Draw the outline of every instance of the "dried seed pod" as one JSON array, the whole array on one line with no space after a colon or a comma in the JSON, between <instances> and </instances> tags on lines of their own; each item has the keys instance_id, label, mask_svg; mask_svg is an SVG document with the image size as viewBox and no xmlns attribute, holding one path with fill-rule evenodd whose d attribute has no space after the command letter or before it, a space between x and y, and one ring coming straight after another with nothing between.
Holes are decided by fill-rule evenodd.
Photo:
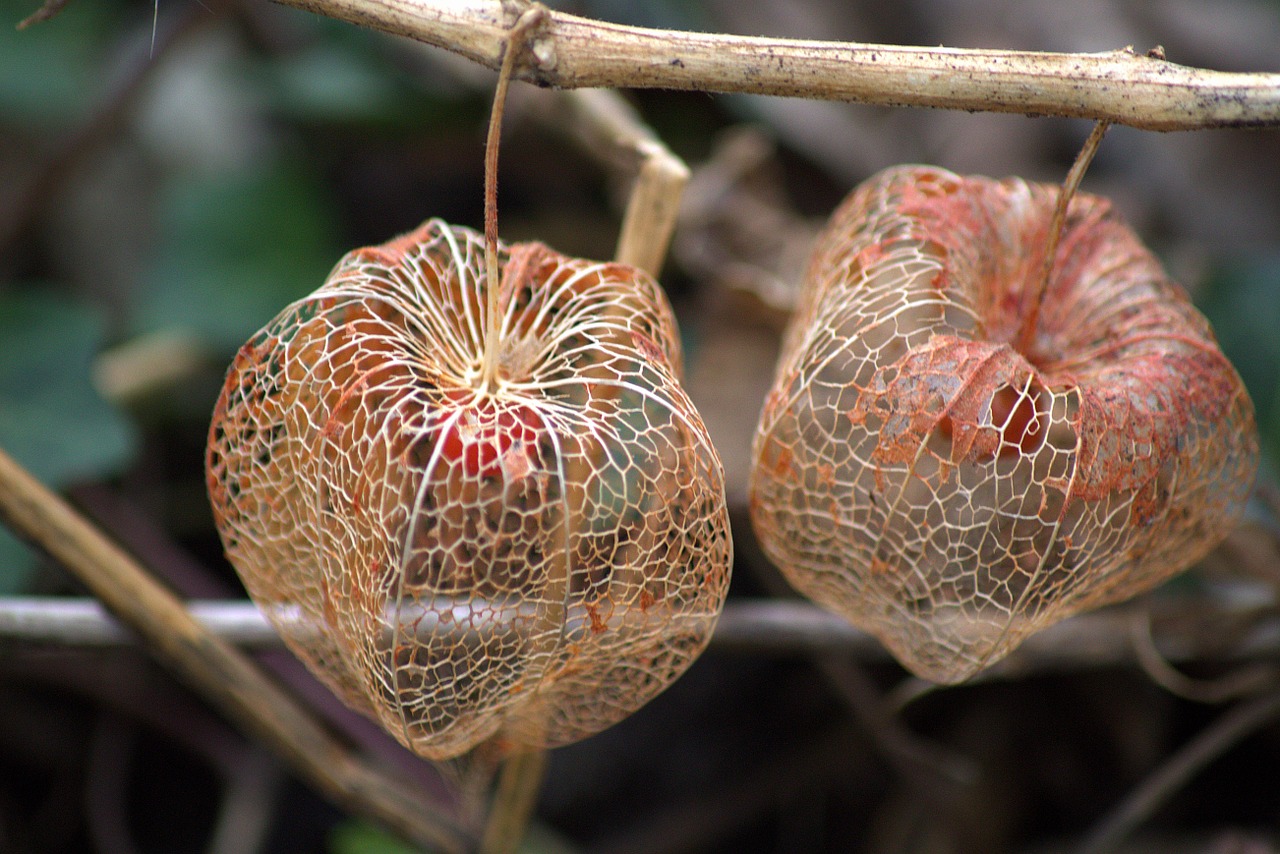
<instances>
[{"instance_id":1,"label":"dried seed pod","mask_svg":"<svg viewBox=\"0 0 1280 854\"><path fill-rule=\"evenodd\" d=\"M1251 401L1205 321L1103 198L1081 195L1072 200L1038 316L1034 309L1057 187L959 176L931 167L898 167L869 179L843 203L818 241L755 439L751 502L753 523L766 551L798 590L877 636L912 672L939 682L958 682L1004 656L1030 634L1072 614L1130 597L1185 569L1215 545L1234 525L1250 490L1259 455Z\"/></svg>"},{"instance_id":2,"label":"dried seed pod","mask_svg":"<svg viewBox=\"0 0 1280 854\"><path fill-rule=\"evenodd\" d=\"M290 306L243 347L230 370L210 428L207 483L225 549L251 594L293 650L349 704L377 720L407 746L430 759L454 757L488 739L517 747L557 746L587 736L629 715L671 683L704 648L720 612L729 579L731 551L721 465L698 415L678 383L681 353L670 307L655 282L636 268L571 259L536 243L499 247L500 283L486 282L483 238L433 219L411 235L345 256L318 291ZM497 286L497 329L488 329L487 288Z\"/></svg>"}]
</instances>

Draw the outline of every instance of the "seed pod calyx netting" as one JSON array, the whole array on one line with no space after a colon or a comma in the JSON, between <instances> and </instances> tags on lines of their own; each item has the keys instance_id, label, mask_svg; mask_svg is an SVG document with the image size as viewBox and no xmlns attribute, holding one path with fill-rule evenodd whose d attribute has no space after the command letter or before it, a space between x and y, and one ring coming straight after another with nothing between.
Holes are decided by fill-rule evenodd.
<instances>
[{"instance_id":1,"label":"seed pod calyx netting","mask_svg":"<svg viewBox=\"0 0 1280 854\"><path fill-rule=\"evenodd\" d=\"M707 643L727 591L731 551L721 465L699 416L679 384L680 349L671 309L657 284L636 268L569 258L536 243L499 247L498 328L489 330L483 239L473 231L431 220L409 235L346 255L319 290L289 306L242 348L229 372L210 430L207 470L209 492L226 551L252 596L297 655L341 697L428 759L454 757L484 741L534 748L565 744L596 732L635 711L681 674Z\"/></svg>"},{"instance_id":2,"label":"seed pod calyx netting","mask_svg":"<svg viewBox=\"0 0 1280 854\"><path fill-rule=\"evenodd\" d=\"M1032 310L1058 187L960 176L931 167L897 167L870 178L843 203L819 237L756 435L750 500L753 523L766 552L798 590L876 636L914 673L939 682L961 681L1011 652L1026 636L1072 614L1134 596L1192 565L1233 528L1252 485L1259 454L1251 401L1205 321L1104 199L1082 193L1072 199L1034 330L1021 328Z\"/></svg>"}]
</instances>

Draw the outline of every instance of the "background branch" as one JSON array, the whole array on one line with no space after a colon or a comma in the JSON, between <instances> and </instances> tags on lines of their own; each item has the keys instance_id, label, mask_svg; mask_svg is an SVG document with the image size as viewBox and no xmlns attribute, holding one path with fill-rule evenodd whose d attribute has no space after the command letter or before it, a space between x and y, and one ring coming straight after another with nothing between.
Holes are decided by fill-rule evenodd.
<instances>
[{"instance_id":1,"label":"background branch","mask_svg":"<svg viewBox=\"0 0 1280 854\"><path fill-rule=\"evenodd\" d=\"M548 11L516 76L540 85L560 87L655 88L747 93L869 103L1091 118L1157 131L1280 125L1280 74L1219 72L1180 66L1155 55L1140 55L1130 48L1095 54L1080 54L921 47L749 37L624 26ZM527 3L503 4L497 0L276 0L282 4L429 43L496 70L511 17L504 14L504 5L522 9Z\"/></svg>"},{"instance_id":2,"label":"background branch","mask_svg":"<svg viewBox=\"0 0 1280 854\"><path fill-rule=\"evenodd\" d=\"M1280 692L1273 692L1235 706L1198 734L1181 749L1169 757L1107 815L1091 833L1078 850L1078 854L1103 854L1116 850L1120 843L1161 807L1197 773L1228 750L1280 715Z\"/></svg>"},{"instance_id":3,"label":"background branch","mask_svg":"<svg viewBox=\"0 0 1280 854\"><path fill-rule=\"evenodd\" d=\"M749 654L840 653L855 660L887 662L891 659L877 641L840 618L806 602L775 599L750 599L728 602L711 642L714 650ZM1029 638L1008 660L984 674L982 678L1015 678L1037 673L1140 664L1141 651L1133 645L1132 628L1136 616L1143 616L1148 605L1141 599L1130 605L1080 615ZM0 638L28 643L81 646L111 646L130 642L131 636L96 600L59 597L4 597L0 599ZM1198 639L1193 632L1169 632L1159 640L1160 653L1168 662L1183 663L1208 658L1225 663L1275 659L1280 655L1280 619L1270 614L1253 620L1247 630L1237 631L1231 649L1208 648L1222 638ZM189 602L188 612L205 630L229 643L249 648L271 648L283 645L274 630L253 604L244 600L209 600ZM1204 621L1211 626L1243 617L1238 613ZM1207 610L1212 607L1204 598L1189 607Z\"/></svg>"},{"instance_id":4,"label":"background branch","mask_svg":"<svg viewBox=\"0 0 1280 854\"><path fill-rule=\"evenodd\" d=\"M180 601L61 499L35 480L6 454L0 450L0 515L15 531L49 553L73 573L126 624L144 638L155 655L215 703L234 720L269 743L304 776L339 803L358 813L376 818L414 841L444 851L464 851L466 837L442 815L437 815L416 790L350 752L323 730L303 708L229 644L209 631L189 614Z\"/></svg>"}]
</instances>

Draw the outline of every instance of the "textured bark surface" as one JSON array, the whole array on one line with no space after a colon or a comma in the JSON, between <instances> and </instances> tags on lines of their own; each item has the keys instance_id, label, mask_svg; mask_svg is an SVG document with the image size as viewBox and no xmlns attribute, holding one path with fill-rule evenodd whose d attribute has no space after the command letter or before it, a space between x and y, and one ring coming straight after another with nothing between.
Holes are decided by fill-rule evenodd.
<instances>
[{"instance_id":1,"label":"textured bark surface","mask_svg":"<svg viewBox=\"0 0 1280 854\"><path fill-rule=\"evenodd\" d=\"M1259 454L1251 401L1203 318L1103 198L1081 195L1073 199L1037 315L1038 283L1058 188L1010 179L965 178L934 168L900 167L873 176L841 205L818 242L755 440L751 506L754 524L769 555L799 590L879 637L904 664L921 676L946 683L962 680L1009 653L1027 635L1079 611L1128 598L1189 567L1233 528L1252 484Z\"/></svg>"},{"instance_id":2,"label":"textured bark surface","mask_svg":"<svg viewBox=\"0 0 1280 854\"><path fill-rule=\"evenodd\" d=\"M1179 66L1155 55L1140 55L1130 48L1099 53L1068 54L781 39L632 27L549 10L530 43L529 56L517 65L517 77L550 88L653 88L753 94L1101 119L1152 130L1275 126L1280 120L1280 75L1272 73L1233 74ZM277 0L283 4L445 48L496 70L511 24L532 3L489 0Z\"/></svg>"}]
</instances>

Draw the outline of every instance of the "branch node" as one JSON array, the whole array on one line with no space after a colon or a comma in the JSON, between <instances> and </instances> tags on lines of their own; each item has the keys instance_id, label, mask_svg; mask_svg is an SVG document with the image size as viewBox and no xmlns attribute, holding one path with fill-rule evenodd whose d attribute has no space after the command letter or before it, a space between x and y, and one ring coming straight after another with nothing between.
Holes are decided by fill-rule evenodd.
<instances>
[{"instance_id":1,"label":"branch node","mask_svg":"<svg viewBox=\"0 0 1280 854\"><path fill-rule=\"evenodd\" d=\"M544 8L545 15L531 41L531 54L517 69L520 79L555 88L646 88L746 93L866 103L1092 118L1155 131L1280 126L1280 73L1224 73L1156 61L1131 47L1098 53L1064 53L924 47L784 39L662 30L607 23ZM277 0L283 4L409 37L455 52L492 69L499 66L510 22L538 4L529 0L415 0L411 3L390 3L385 0Z\"/></svg>"},{"instance_id":2,"label":"branch node","mask_svg":"<svg viewBox=\"0 0 1280 854\"><path fill-rule=\"evenodd\" d=\"M513 58L512 76L518 79L538 79L538 72L546 73L554 70L557 64L557 55L554 41L545 25L550 17L549 9L541 3L530 0L502 0L501 6L504 24L508 31L507 51L514 40L518 40L519 45ZM522 56L527 45L529 57Z\"/></svg>"}]
</instances>

